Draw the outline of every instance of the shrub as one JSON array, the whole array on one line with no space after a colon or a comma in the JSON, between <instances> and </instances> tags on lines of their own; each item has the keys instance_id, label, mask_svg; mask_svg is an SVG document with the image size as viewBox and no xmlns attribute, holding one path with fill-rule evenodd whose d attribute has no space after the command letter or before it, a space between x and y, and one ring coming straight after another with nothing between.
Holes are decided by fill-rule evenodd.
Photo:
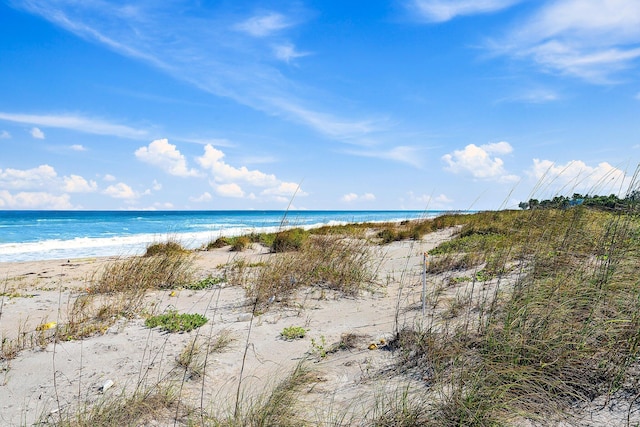
<instances>
[{"instance_id":1,"label":"shrub","mask_svg":"<svg viewBox=\"0 0 640 427\"><path fill-rule=\"evenodd\" d=\"M243 251L251 246L251 241L249 237L247 236L240 236L233 239L232 240L231 247L231 251L234 251L239 252Z\"/></svg>"},{"instance_id":2,"label":"shrub","mask_svg":"<svg viewBox=\"0 0 640 427\"><path fill-rule=\"evenodd\" d=\"M275 253L296 250L300 250L308 238L309 232L300 228L294 228L276 233L273 242L270 247L271 251Z\"/></svg>"},{"instance_id":3,"label":"shrub","mask_svg":"<svg viewBox=\"0 0 640 427\"><path fill-rule=\"evenodd\" d=\"M345 239L335 236L312 236L300 251L280 255L259 269L248 269L243 265L239 265L228 275L230 283L244 286L250 298L257 300L258 304L264 304L274 296L285 302L295 290L305 286L322 286L351 295L355 295L376 276L371 264L373 258L365 240Z\"/></svg>"},{"instance_id":4,"label":"shrub","mask_svg":"<svg viewBox=\"0 0 640 427\"><path fill-rule=\"evenodd\" d=\"M280 334L281 337L286 340L291 340L304 338L306 336L307 330L302 327L296 326L291 326L289 327L285 327Z\"/></svg>"},{"instance_id":5,"label":"shrub","mask_svg":"<svg viewBox=\"0 0 640 427\"><path fill-rule=\"evenodd\" d=\"M229 238L225 237L220 237L215 240L216 241L211 241L206 245L205 250L219 249L220 248L227 246L231 244Z\"/></svg>"},{"instance_id":6,"label":"shrub","mask_svg":"<svg viewBox=\"0 0 640 427\"><path fill-rule=\"evenodd\" d=\"M186 253L190 250L185 249L180 243L172 240L167 240L169 241L163 242L153 243L146 248L145 257L149 257L161 255L165 255L170 256L176 254Z\"/></svg>"},{"instance_id":7,"label":"shrub","mask_svg":"<svg viewBox=\"0 0 640 427\"><path fill-rule=\"evenodd\" d=\"M187 332L200 327L207 323L208 319L200 314L195 314L179 313L175 311L169 311L167 313L150 317L145 320L145 326L152 328L158 327L168 332Z\"/></svg>"}]
</instances>

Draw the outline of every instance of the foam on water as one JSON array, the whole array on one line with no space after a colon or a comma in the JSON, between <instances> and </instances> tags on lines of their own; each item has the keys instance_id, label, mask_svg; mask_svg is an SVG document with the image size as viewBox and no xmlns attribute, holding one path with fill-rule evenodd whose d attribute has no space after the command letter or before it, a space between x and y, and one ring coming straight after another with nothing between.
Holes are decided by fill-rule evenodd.
<instances>
[{"instance_id":1,"label":"foam on water","mask_svg":"<svg viewBox=\"0 0 640 427\"><path fill-rule=\"evenodd\" d=\"M192 212L138 213L104 212L89 212L85 215L81 212L62 213L58 212L25 212L23 216L16 212L0 211L0 228L7 231L0 231L0 262L30 261L50 259L67 259L108 256L126 256L142 254L150 243L165 241L169 239L176 240L186 247L193 249L203 246L221 236L231 237L251 233L271 233L282 229L282 225L309 229L328 225L332 226L358 222L379 222L398 221L436 216L442 212L393 211L381 212L372 211L294 212L285 217L279 212Z\"/></svg>"}]
</instances>

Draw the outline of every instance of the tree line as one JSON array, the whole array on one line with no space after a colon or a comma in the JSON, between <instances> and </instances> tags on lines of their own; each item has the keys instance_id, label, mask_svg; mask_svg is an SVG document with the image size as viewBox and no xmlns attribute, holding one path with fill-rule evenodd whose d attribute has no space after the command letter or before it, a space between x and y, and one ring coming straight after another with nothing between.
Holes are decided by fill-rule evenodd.
<instances>
[{"instance_id":1,"label":"tree line","mask_svg":"<svg viewBox=\"0 0 640 427\"><path fill-rule=\"evenodd\" d=\"M518 205L522 210L531 209L548 209L552 208L559 209L563 209L580 205L606 210L617 209L632 208L636 206L640 200L640 190L634 190L625 197L621 198L614 194L606 196L596 195L583 195L575 192L571 197L563 196L556 196L552 199L539 200L533 198L526 202L522 202Z\"/></svg>"}]
</instances>

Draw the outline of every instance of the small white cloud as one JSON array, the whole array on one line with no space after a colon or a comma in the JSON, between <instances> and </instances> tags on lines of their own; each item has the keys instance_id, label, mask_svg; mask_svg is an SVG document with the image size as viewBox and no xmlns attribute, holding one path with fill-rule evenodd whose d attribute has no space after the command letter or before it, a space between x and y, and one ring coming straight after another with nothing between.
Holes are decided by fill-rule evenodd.
<instances>
[{"instance_id":1,"label":"small white cloud","mask_svg":"<svg viewBox=\"0 0 640 427\"><path fill-rule=\"evenodd\" d=\"M414 10L424 19L430 22L443 22L448 21L458 16L479 14L496 12L514 5L523 0L414 0L409 3L409 7Z\"/></svg>"},{"instance_id":2,"label":"small white cloud","mask_svg":"<svg viewBox=\"0 0 640 427\"><path fill-rule=\"evenodd\" d=\"M116 184L111 185L104 190L103 193L113 198L130 200L135 199L139 197L137 193L135 193L131 187L124 183L121 182Z\"/></svg>"},{"instance_id":3,"label":"small white cloud","mask_svg":"<svg viewBox=\"0 0 640 427\"><path fill-rule=\"evenodd\" d=\"M375 201L376 199L375 195L371 193L365 193L361 195L359 195L355 193L349 193L347 194L346 194L341 197L341 201L348 203L354 202L358 202Z\"/></svg>"},{"instance_id":4,"label":"small white cloud","mask_svg":"<svg viewBox=\"0 0 640 427\"><path fill-rule=\"evenodd\" d=\"M0 139L10 139L11 137L10 133L8 131L4 130L0 132Z\"/></svg>"},{"instance_id":5,"label":"small white cloud","mask_svg":"<svg viewBox=\"0 0 640 427\"><path fill-rule=\"evenodd\" d=\"M116 181L116 177L110 174L106 174L103 176L103 180L107 182L112 182Z\"/></svg>"},{"instance_id":6,"label":"small white cloud","mask_svg":"<svg viewBox=\"0 0 640 427\"><path fill-rule=\"evenodd\" d=\"M199 176L199 172L194 169L189 169L185 158L176 147L175 145L169 143L166 138L152 141L148 146L142 147L135 151L135 156L142 161L153 165L159 167L171 175L183 177L188 177Z\"/></svg>"},{"instance_id":7,"label":"small white cloud","mask_svg":"<svg viewBox=\"0 0 640 427\"><path fill-rule=\"evenodd\" d=\"M158 191L162 189L162 184L158 182L158 181L154 179L153 182L152 188L154 191Z\"/></svg>"},{"instance_id":8,"label":"small white cloud","mask_svg":"<svg viewBox=\"0 0 640 427\"><path fill-rule=\"evenodd\" d=\"M92 192L97 190L97 183L94 181L88 181L84 178L80 176L76 175L71 175L63 178L64 184L63 191L67 192L76 193L83 193Z\"/></svg>"},{"instance_id":9,"label":"small white cloud","mask_svg":"<svg viewBox=\"0 0 640 427\"><path fill-rule=\"evenodd\" d=\"M75 145L71 145L69 148L74 151L85 151L87 150L83 145L77 144L73 144Z\"/></svg>"},{"instance_id":10,"label":"small white cloud","mask_svg":"<svg viewBox=\"0 0 640 427\"><path fill-rule=\"evenodd\" d=\"M274 33L291 26L292 24L288 22L282 14L271 12L271 13L255 16L248 19L234 26L235 29L249 34L255 37L263 37L268 36Z\"/></svg>"},{"instance_id":11,"label":"small white cloud","mask_svg":"<svg viewBox=\"0 0 640 427\"><path fill-rule=\"evenodd\" d=\"M507 174L504 168L504 164L503 160L495 155L507 154L511 153L513 149L509 143L505 142L498 142L477 146L474 144L469 144L462 150L456 150L452 153L444 155L442 158L447 165L446 169L451 172L456 173L466 172L470 174L475 178L482 179L495 180L503 182L513 182L518 180L517 176Z\"/></svg>"},{"instance_id":12,"label":"small white cloud","mask_svg":"<svg viewBox=\"0 0 640 427\"><path fill-rule=\"evenodd\" d=\"M43 131L42 131L37 127L33 127L30 131L31 136L36 139L45 139L45 135Z\"/></svg>"},{"instance_id":13,"label":"small white cloud","mask_svg":"<svg viewBox=\"0 0 640 427\"><path fill-rule=\"evenodd\" d=\"M195 197L191 197L188 199L192 202L201 203L210 201L214 198L212 196L209 192L205 192L199 196Z\"/></svg>"},{"instance_id":14,"label":"small white cloud","mask_svg":"<svg viewBox=\"0 0 640 427\"><path fill-rule=\"evenodd\" d=\"M244 197L245 193L239 185L235 183L230 183L226 184L222 184L216 185L214 187L217 194L223 197L227 197L240 198Z\"/></svg>"},{"instance_id":15,"label":"small white cloud","mask_svg":"<svg viewBox=\"0 0 640 427\"><path fill-rule=\"evenodd\" d=\"M307 52L298 52L293 44L288 43L286 44L278 45L274 46L274 51L276 58L281 60L287 63L290 63L290 61L300 57L308 56L310 54Z\"/></svg>"}]
</instances>

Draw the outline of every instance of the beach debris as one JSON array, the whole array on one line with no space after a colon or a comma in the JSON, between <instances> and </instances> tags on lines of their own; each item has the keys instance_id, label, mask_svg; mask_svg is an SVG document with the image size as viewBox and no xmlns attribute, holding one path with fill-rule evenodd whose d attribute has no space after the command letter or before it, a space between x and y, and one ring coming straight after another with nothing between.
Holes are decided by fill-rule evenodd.
<instances>
[{"instance_id":1,"label":"beach debris","mask_svg":"<svg viewBox=\"0 0 640 427\"><path fill-rule=\"evenodd\" d=\"M114 383L111 379L107 379L99 389L99 391L103 393L114 385Z\"/></svg>"},{"instance_id":2,"label":"beach debris","mask_svg":"<svg viewBox=\"0 0 640 427\"><path fill-rule=\"evenodd\" d=\"M252 313L242 313L238 315L237 320L238 322L242 322L249 321L251 320L253 316Z\"/></svg>"},{"instance_id":3,"label":"beach debris","mask_svg":"<svg viewBox=\"0 0 640 427\"><path fill-rule=\"evenodd\" d=\"M54 322L49 322L47 323L41 324L36 327L36 331L45 331L56 327L58 323Z\"/></svg>"},{"instance_id":4,"label":"beach debris","mask_svg":"<svg viewBox=\"0 0 640 427\"><path fill-rule=\"evenodd\" d=\"M369 350L374 350L378 349L378 347L377 343L371 343L368 347Z\"/></svg>"}]
</instances>

